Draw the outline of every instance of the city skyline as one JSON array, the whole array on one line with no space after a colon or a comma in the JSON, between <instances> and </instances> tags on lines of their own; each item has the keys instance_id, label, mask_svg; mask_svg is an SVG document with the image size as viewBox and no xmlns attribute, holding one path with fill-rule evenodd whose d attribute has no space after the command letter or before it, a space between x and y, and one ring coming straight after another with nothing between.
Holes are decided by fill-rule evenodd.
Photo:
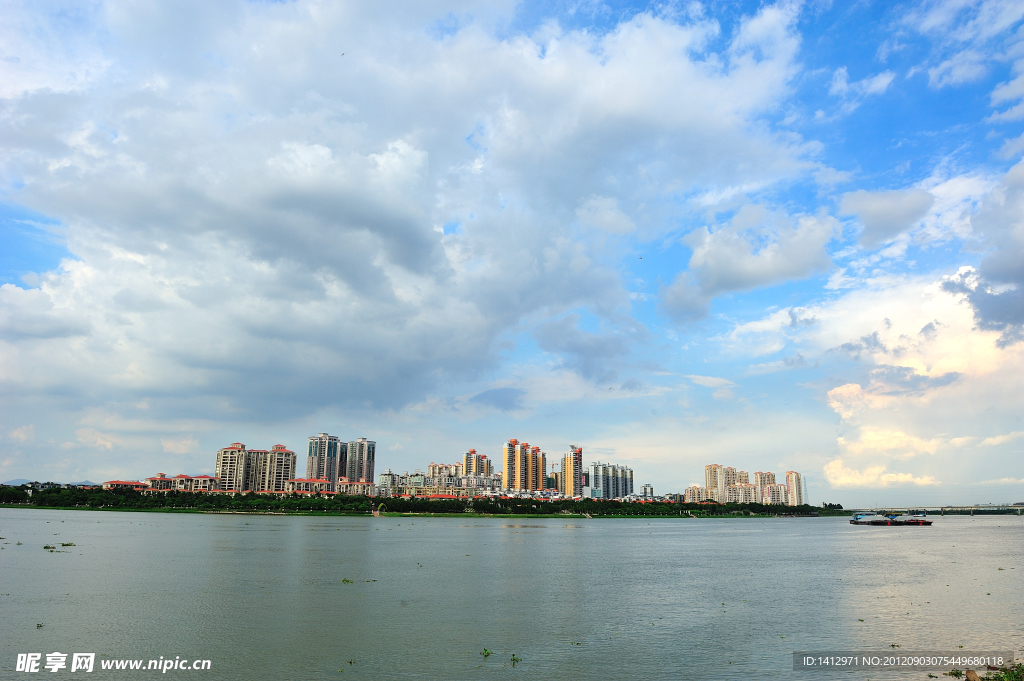
<instances>
[{"instance_id":1,"label":"city skyline","mask_svg":"<svg viewBox=\"0 0 1024 681\"><path fill-rule=\"evenodd\" d=\"M424 450L458 454L520 432L546 452L548 469L575 442L595 461L615 461L665 488L684 490L707 460L803 473L811 497L849 505L1002 502L1023 498L1024 256L1024 9L1013 3L922 0L894 3L651 3L427 2L409 6L226 1L192 8L101 1L70 6L14 2L0 19L0 338L0 478L112 479L169 468L210 474L210 452L233 441L301 443L313 432L373 432L391 468L415 467Z\"/></svg>"}]
</instances>

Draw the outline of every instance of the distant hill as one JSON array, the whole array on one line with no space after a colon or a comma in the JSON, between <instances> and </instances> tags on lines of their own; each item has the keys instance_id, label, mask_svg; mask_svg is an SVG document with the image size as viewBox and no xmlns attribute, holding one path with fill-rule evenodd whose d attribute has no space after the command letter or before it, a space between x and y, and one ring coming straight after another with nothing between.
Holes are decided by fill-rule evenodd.
<instances>
[{"instance_id":1,"label":"distant hill","mask_svg":"<svg viewBox=\"0 0 1024 681\"><path fill-rule=\"evenodd\" d=\"M84 485L97 486L101 483L92 482L92 481L85 480L83 481L73 482L68 484L77 485Z\"/></svg>"}]
</instances>

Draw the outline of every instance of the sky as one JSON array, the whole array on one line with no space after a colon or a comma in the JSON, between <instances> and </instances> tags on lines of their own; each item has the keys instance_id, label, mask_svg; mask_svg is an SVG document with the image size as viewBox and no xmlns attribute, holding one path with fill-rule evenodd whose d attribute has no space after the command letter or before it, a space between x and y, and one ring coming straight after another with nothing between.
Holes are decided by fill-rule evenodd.
<instances>
[{"instance_id":1,"label":"sky","mask_svg":"<svg viewBox=\"0 0 1024 681\"><path fill-rule=\"evenodd\" d=\"M0 478L72 481L212 473L216 449L238 440L255 449L284 443L304 457L307 437L319 432L377 441L377 468L404 471L458 460L469 447L493 457L510 437L542 447L551 462L578 444L586 459L625 464L660 494L703 483L704 464L805 475L810 502L864 506L1018 502L1024 494L1024 3L1009 1L694 3L453 1L389 2L74 2L3 2L0 32Z\"/></svg>"}]
</instances>

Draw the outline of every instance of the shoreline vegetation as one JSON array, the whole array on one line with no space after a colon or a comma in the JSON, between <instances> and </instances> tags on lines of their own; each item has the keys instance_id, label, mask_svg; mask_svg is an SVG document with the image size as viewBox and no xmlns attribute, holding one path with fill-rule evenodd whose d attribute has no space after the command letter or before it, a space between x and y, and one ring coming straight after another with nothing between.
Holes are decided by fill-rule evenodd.
<instances>
[{"instance_id":1,"label":"shoreline vegetation","mask_svg":"<svg viewBox=\"0 0 1024 681\"><path fill-rule=\"evenodd\" d=\"M48 489L29 494L22 488L0 487L0 507L41 508L55 510L86 510L288 515L369 515L376 511L385 516L419 515L445 517L655 517L700 518L845 516L849 511L803 505L797 507L755 504L686 503L661 501L629 502L594 500L545 500L510 498L470 498L462 499L392 498L336 495L328 496L237 494L211 494L183 492L143 493L131 490L76 489Z\"/></svg>"}]
</instances>

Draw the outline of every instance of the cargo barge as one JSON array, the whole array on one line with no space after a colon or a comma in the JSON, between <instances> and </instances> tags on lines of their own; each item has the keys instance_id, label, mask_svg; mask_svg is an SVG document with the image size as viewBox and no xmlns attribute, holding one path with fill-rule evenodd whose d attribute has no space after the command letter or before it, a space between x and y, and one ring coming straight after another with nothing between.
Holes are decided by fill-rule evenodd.
<instances>
[{"instance_id":1,"label":"cargo barge","mask_svg":"<svg viewBox=\"0 0 1024 681\"><path fill-rule=\"evenodd\" d=\"M857 513L851 518L850 523L854 525L887 526L928 526L932 524L932 521L928 520L924 514L911 514L899 516L894 514L890 515L885 515L873 513Z\"/></svg>"}]
</instances>

